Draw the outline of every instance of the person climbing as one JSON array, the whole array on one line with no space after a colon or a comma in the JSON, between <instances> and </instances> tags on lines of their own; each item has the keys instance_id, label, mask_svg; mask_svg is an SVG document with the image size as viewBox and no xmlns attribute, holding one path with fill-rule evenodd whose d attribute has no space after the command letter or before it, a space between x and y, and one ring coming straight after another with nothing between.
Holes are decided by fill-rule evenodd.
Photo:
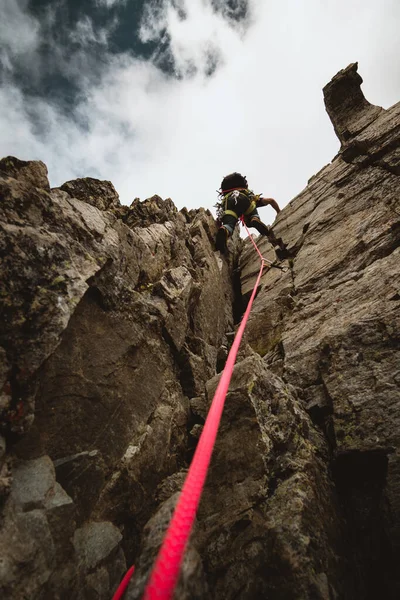
<instances>
[{"instance_id":1,"label":"person climbing","mask_svg":"<svg viewBox=\"0 0 400 600\"><path fill-rule=\"evenodd\" d=\"M247 179L239 173L235 172L223 177L219 191L220 201L217 205L218 216L221 223L216 239L216 249L225 254L227 247L227 240L232 234L239 218L243 215L245 222L248 227L255 227L259 233L267 237L269 242L273 245L278 260L283 260L289 256L286 246L281 238L276 238L271 228L264 224L261 220L258 213L257 208L264 206L271 205L278 214L280 210L278 203L273 198L264 198L259 195L255 195L248 187Z\"/></svg>"}]
</instances>

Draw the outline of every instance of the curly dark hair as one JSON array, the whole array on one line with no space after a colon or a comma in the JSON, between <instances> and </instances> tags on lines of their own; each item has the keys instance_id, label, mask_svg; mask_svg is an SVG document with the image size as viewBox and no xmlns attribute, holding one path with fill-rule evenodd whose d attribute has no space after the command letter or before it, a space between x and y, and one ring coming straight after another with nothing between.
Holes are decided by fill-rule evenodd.
<instances>
[{"instance_id":1,"label":"curly dark hair","mask_svg":"<svg viewBox=\"0 0 400 600\"><path fill-rule=\"evenodd\" d=\"M246 177L237 172L234 172L224 177L221 183L221 188L220 188L222 192L237 188L248 188L248 185Z\"/></svg>"}]
</instances>

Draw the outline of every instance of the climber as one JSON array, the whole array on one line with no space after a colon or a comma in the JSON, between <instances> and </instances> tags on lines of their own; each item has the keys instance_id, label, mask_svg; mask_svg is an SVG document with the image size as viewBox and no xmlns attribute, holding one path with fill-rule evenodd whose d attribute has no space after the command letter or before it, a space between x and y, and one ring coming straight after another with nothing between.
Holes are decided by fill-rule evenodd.
<instances>
[{"instance_id":1,"label":"climber","mask_svg":"<svg viewBox=\"0 0 400 600\"><path fill-rule=\"evenodd\" d=\"M223 253L227 250L227 239L232 235L238 219L243 215L247 226L256 228L260 234L265 235L274 247L278 260L282 260L290 256L281 238L276 238L271 228L264 224L260 219L257 209L259 207L271 205L278 214L280 210L278 203L273 198L262 198L261 195L255 195L248 187L247 179L239 173L235 172L224 177L222 181L219 193L220 197L220 202L216 205L219 219L221 224L216 237L216 248Z\"/></svg>"}]
</instances>

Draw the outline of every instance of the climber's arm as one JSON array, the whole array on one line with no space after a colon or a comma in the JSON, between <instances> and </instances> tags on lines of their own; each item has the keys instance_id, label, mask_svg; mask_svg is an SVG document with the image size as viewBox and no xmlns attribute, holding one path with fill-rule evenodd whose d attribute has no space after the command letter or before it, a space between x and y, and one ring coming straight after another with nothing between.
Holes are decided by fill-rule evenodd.
<instances>
[{"instance_id":1,"label":"climber's arm","mask_svg":"<svg viewBox=\"0 0 400 600\"><path fill-rule=\"evenodd\" d=\"M257 201L257 207L261 207L269 205L271 205L278 214L280 210L278 203L273 199L271 198L264 198L260 197Z\"/></svg>"}]
</instances>

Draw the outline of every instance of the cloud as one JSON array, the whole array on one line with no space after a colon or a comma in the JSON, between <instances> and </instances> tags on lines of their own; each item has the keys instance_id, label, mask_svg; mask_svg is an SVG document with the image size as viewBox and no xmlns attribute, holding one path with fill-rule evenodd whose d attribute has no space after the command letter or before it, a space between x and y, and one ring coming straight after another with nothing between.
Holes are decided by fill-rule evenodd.
<instances>
[{"instance_id":1,"label":"cloud","mask_svg":"<svg viewBox=\"0 0 400 600\"><path fill-rule=\"evenodd\" d=\"M4 0L1 11L0 30L0 38L1 42L0 51L0 63L4 70L11 71L13 60L18 60L23 56L36 51L39 43L39 36L40 24L37 20L26 12L28 0Z\"/></svg>"},{"instance_id":2,"label":"cloud","mask_svg":"<svg viewBox=\"0 0 400 600\"><path fill-rule=\"evenodd\" d=\"M114 7L116 5L124 5L129 1L127 0L95 0L95 3L99 6L104 6L108 8Z\"/></svg>"},{"instance_id":3,"label":"cloud","mask_svg":"<svg viewBox=\"0 0 400 600\"><path fill-rule=\"evenodd\" d=\"M160 41L159 48L155 52L152 58L154 64L159 65L164 59L164 53L163 42L167 42L174 74L178 77L185 78L200 73L206 76L210 76L229 54L236 43L237 38L246 31L246 22L241 19L236 21L233 17L241 9L240 15L246 15L247 0L240 1L235 10L229 8L225 2L204 2L197 0L190 2L182 0L178 2L149 2L145 7L139 35L143 43Z\"/></svg>"},{"instance_id":4,"label":"cloud","mask_svg":"<svg viewBox=\"0 0 400 600\"><path fill-rule=\"evenodd\" d=\"M143 199L155 193L172 198L179 207L213 206L222 176L233 170L243 171L254 190L276 198L282 206L303 189L308 178L333 158L339 147L324 108L321 89L339 69L356 60L365 82L366 97L372 101L388 107L400 98L399 65L399 40L395 25L400 15L398 4L385 0L378 5L371 0L350 3L339 0L321 4L318 0L274 2L255 0L239 3L205 0L185 0L148 3L140 30L141 41L159 45L146 61L129 53L111 54L109 44L112 22L99 33L90 16L81 19L71 35L78 43L78 50L70 59L61 47L56 59L64 62L66 75L79 83L79 100L69 115L54 102L24 96L17 85L5 87L0 94L0 126L5 133L0 142L0 154L14 154L24 159L38 158L47 163L52 186L75 177L90 176L112 180L125 204L137 196ZM159 68L166 51L175 75ZM262 217L268 222L273 218L273 209L263 209ZM96 53L100 45L104 52Z\"/></svg>"},{"instance_id":5,"label":"cloud","mask_svg":"<svg viewBox=\"0 0 400 600\"><path fill-rule=\"evenodd\" d=\"M110 32L110 26L107 28L94 28L92 19L89 16L85 15L77 23L75 29L72 30L69 37L71 42L82 48L93 45L96 46L107 46Z\"/></svg>"}]
</instances>

